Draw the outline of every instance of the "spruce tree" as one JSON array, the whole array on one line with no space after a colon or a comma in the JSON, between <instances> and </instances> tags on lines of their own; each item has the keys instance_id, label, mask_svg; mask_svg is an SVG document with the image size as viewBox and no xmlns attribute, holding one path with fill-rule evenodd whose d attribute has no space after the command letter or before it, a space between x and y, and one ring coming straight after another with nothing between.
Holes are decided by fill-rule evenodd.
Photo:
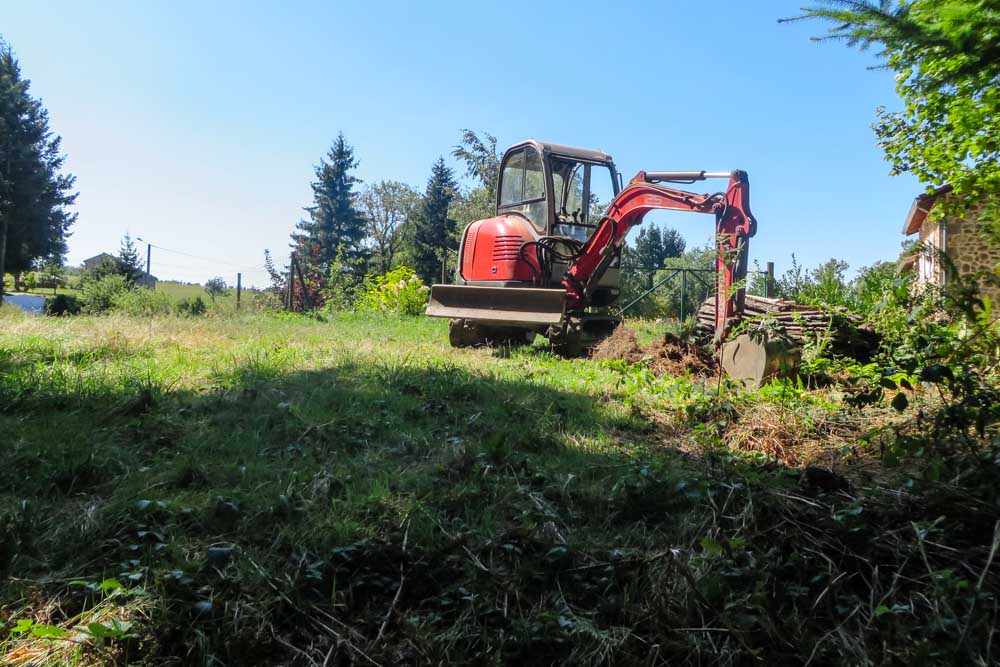
<instances>
[{"instance_id":1,"label":"spruce tree","mask_svg":"<svg viewBox=\"0 0 1000 667\"><path fill-rule=\"evenodd\" d=\"M72 175L60 173L65 159L60 152L61 139L50 131L48 114L39 101L29 95L30 82L21 76L20 67L9 46L0 39L0 292L2 292L4 271L18 274L29 269L41 257L60 263L67 251L66 238L77 214L67 211L77 197L72 191L75 179Z\"/></svg>"},{"instance_id":2,"label":"spruce tree","mask_svg":"<svg viewBox=\"0 0 1000 667\"><path fill-rule=\"evenodd\" d=\"M413 252L414 268L418 275L427 283L434 283L442 279L442 266L447 251L456 247L454 240L455 220L449 217L449 207L456 197L457 187L452 170L446 166L443 158L439 157L433 166L421 207L415 221L413 240Z\"/></svg>"},{"instance_id":3,"label":"spruce tree","mask_svg":"<svg viewBox=\"0 0 1000 667\"><path fill-rule=\"evenodd\" d=\"M118 257L119 271L130 283L134 283L144 274L138 249L130 235L126 233L121 242Z\"/></svg>"},{"instance_id":4,"label":"spruce tree","mask_svg":"<svg viewBox=\"0 0 1000 667\"><path fill-rule=\"evenodd\" d=\"M366 234L366 221L355 206L354 185L361 182L350 173L358 164L353 147L348 144L341 132L325 157L315 169L316 180L312 184L314 204L306 208L309 218L298 223L297 230L292 236L294 242L292 246L310 262L314 262L324 274L338 254L338 248L342 248L343 258L353 261L364 259L365 253L361 244Z\"/></svg>"}]
</instances>

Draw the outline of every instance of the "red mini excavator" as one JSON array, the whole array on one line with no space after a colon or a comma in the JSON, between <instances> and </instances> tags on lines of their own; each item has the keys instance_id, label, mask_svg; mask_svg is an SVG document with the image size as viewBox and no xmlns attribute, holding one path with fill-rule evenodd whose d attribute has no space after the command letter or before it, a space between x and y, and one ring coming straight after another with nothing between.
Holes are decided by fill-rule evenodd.
<instances>
[{"instance_id":1,"label":"red mini excavator","mask_svg":"<svg viewBox=\"0 0 1000 667\"><path fill-rule=\"evenodd\" d=\"M537 333L546 336L556 351L567 356L578 355L615 329L619 319L609 309L619 295L621 251L628 231L653 210L660 209L713 214L718 242L715 336L720 343L743 309L749 238L755 235L756 222L749 208L749 181L744 171L641 171L624 187L611 157L605 153L529 140L510 146L501 161L496 217L471 223L463 233L454 285L433 285L427 315L450 318L450 342L457 347L504 342L530 342ZM717 178L729 180L724 193L696 194L668 186ZM599 201L603 194L610 202Z\"/></svg>"}]
</instances>

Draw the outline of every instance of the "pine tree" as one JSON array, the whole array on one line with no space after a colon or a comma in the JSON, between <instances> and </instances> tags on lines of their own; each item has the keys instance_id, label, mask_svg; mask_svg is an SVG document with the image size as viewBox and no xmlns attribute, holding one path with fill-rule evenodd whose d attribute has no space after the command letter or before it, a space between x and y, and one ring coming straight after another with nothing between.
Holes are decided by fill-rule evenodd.
<instances>
[{"instance_id":1,"label":"pine tree","mask_svg":"<svg viewBox=\"0 0 1000 667\"><path fill-rule=\"evenodd\" d=\"M44 258L59 262L65 257L67 232L76 219L76 214L68 211L77 196L72 191L75 179L72 175L60 173L65 159L60 152L61 139L50 131L47 111L29 93L30 82L22 78L19 65L10 48L0 39L0 293L3 288L4 271L18 274L29 269L37 259Z\"/></svg>"},{"instance_id":2,"label":"pine tree","mask_svg":"<svg viewBox=\"0 0 1000 667\"><path fill-rule=\"evenodd\" d=\"M670 228L660 229L655 223L640 229L633 245L627 249L625 260L625 266L627 270L644 277L638 284L645 285L644 289L649 289L652 285L653 276L655 271L663 267L664 259L681 256L685 249L685 242L676 230Z\"/></svg>"},{"instance_id":3,"label":"pine tree","mask_svg":"<svg viewBox=\"0 0 1000 667\"><path fill-rule=\"evenodd\" d=\"M133 240L127 232L121 242L118 257L119 271L129 282L134 284L144 273L141 263L139 252Z\"/></svg>"},{"instance_id":4,"label":"pine tree","mask_svg":"<svg viewBox=\"0 0 1000 667\"><path fill-rule=\"evenodd\" d=\"M415 221L413 240L413 258L417 274L427 283L432 283L440 280L442 276L442 265L447 251L456 247L454 240L455 220L449 217L449 207L456 198L457 186L451 169L446 166L443 158L439 157L433 166L421 207Z\"/></svg>"},{"instance_id":5,"label":"pine tree","mask_svg":"<svg viewBox=\"0 0 1000 667\"><path fill-rule=\"evenodd\" d=\"M339 248L343 247L343 257L352 261L363 259L365 254L361 244L366 234L365 219L355 207L355 194L352 187L361 181L349 173L358 165L353 147L348 144L341 132L326 156L315 169L316 180L312 184L314 204L306 209L310 219L301 221L297 225L298 232L292 235L294 248L305 257L314 258L323 274L335 259Z\"/></svg>"}]
</instances>

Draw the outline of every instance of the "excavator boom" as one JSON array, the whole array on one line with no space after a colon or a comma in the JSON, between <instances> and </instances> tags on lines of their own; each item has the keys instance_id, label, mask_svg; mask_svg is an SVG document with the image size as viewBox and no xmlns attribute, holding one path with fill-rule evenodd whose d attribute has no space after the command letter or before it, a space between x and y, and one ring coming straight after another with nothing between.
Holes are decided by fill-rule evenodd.
<instances>
[{"instance_id":1,"label":"excavator boom","mask_svg":"<svg viewBox=\"0 0 1000 667\"><path fill-rule=\"evenodd\" d=\"M731 321L743 308L743 287L732 288L746 277L748 241L756 232L756 222L749 208L749 182L745 172L737 170L730 172L639 172L611 204L600 224L571 265L562 282L567 292L567 309L571 310L589 306L591 291L619 252L630 229L641 222L646 214L654 210L672 210L714 214L716 219L717 258L716 333L720 341L728 329ZM697 181L709 178L729 178L728 187L724 193L696 194L664 186L662 182Z\"/></svg>"}]
</instances>

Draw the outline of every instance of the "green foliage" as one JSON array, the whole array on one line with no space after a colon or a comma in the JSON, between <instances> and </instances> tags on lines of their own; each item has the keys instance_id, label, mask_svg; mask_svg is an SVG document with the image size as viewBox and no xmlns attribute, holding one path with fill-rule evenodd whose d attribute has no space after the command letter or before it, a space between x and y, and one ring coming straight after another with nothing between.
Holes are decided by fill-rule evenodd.
<instances>
[{"instance_id":1,"label":"green foliage","mask_svg":"<svg viewBox=\"0 0 1000 667\"><path fill-rule=\"evenodd\" d=\"M42 263L33 274L33 278L35 285L39 288L52 288L53 290L66 285L66 268L58 262L49 260Z\"/></svg>"},{"instance_id":2,"label":"green foliage","mask_svg":"<svg viewBox=\"0 0 1000 667\"><path fill-rule=\"evenodd\" d=\"M359 197L359 206L367 222L367 234L372 253L371 261L376 272L383 273L389 271L395 265L401 250L408 244L412 243L412 225L420 205L420 195L408 185L400 182L383 180L373 185L365 187Z\"/></svg>"},{"instance_id":3,"label":"green foliage","mask_svg":"<svg viewBox=\"0 0 1000 667\"><path fill-rule=\"evenodd\" d=\"M0 293L5 273L20 273L29 269L40 257L60 261L65 254L67 234L77 215L69 211L77 196L72 192L76 177L62 172L66 156L61 154L61 139L51 131L47 112L39 100L29 95L30 82L22 77L19 64L10 47L0 38Z\"/></svg>"},{"instance_id":4,"label":"green foliage","mask_svg":"<svg viewBox=\"0 0 1000 667\"><path fill-rule=\"evenodd\" d=\"M405 266L400 266L381 276L367 276L358 298L357 307L359 311L363 311L413 316L422 314L427 302L429 288L424 285L415 271Z\"/></svg>"},{"instance_id":5,"label":"green foliage","mask_svg":"<svg viewBox=\"0 0 1000 667\"><path fill-rule=\"evenodd\" d=\"M77 297L71 295L61 294L51 296L46 296L45 313L52 316L75 315L81 311L81 305Z\"/></svg>"},{"instance_id":6,"label":"green foliage","mask_svg":"<svg viewBox=\"0 0 1000 667\"><path fill-rule=\"evenodd\" d=\"M164 292L145 288L135 288L126 290L115 294L112 299L111 310L134 317L153 317L170 315L174 310L175 305L173 300Z\"/></svg>"},{"instance_id":7,"label":"green foliage","mask_svg":"<svg viewBox=\"0 0 1000 667\"><path fill-rule=\"evenodd\" d=\"M344 311L353 309L356 303L358 291L361 287L362 281L358 278L362 268L363 261L358 259L353 260L347 257L338 249L337 254L331 264L322 294L325 306L330 312Z\"/></svg>"},{"instance_id":8,"label":"green foliage","mask_svg":"<svg viewBox=\"0 0 1000 667\"><path fill-rule=\"evenodd\" d=\"M125 276L116 273L97 278L92 278L82 283L79 300L83 312L90 314L100 314L109 312L113 309L116 299L133 288Z\"/></svg>"},{"instance_id":9,"label":"green foliage","mask_svg":"<svg viewBox=\"0 0 1000 667\"><path fill-rule=\"evenodd\" d=\"M433 165L421 208L414 225L413 246L413 257L414 267L421 279L428 283L439 282L442 278L442 267L448 251L456 248L455 237L456 223L450 214L450 207L457 195L457 185L454 180L452 170L445 165L443 158L439 158Z\"/></svg>"},{"instance_id":10,"label":"green foliage","mask_svg":"<svg viewBox=\"0 0 1000 667\"><path fill-rule=\"evenodd\" d=\"M940 405L922 416L920 426L912 432L897 434L891 438L890 450L896 455L916 453L939 460L945 465L969 468L973 479L990 479L1000 472L1000 440L995 435L1000 419L1000 322L995 316L990 298L980 295L976 283L956 276L944 290L927 290L916 296L900 289L891 294L892 300L884 309L897 313L877 320L885 340L882 366L918 377L921 384L937 387ZM899 409L906 409L909 400L896 396L893 405ZM894 390L896 386L882 385Z\"/></svg>"},{"instance_id":11,"label":"green foliage","mask_svg":"<svg viewBox=\"0 0 1000 667\"><path fill-rule=\"evenodd\" d=\"M495 204L498 184L501 155L497 148L497 137L484 132L481 139L476 132L469 129L462 129L462 141L452 150L452 156L464 162L467 168L467 175L474 177L485 193L485 197Z\"/></svg>"},{"instance_id":12,"label":"green foliage","mask_svg":"<svg viewBox=\"0 0 1000 667\"><path fill-rule=\"evenodd\" d=\"M462 141L452 152L452 156L464 162L466 166L466 174L474 179L475 184L457 194L449 210L456 221L454 236L457 245L459 234L470 224L475 221L492 217L496 214L497 190L499 178L499 167L502 156L497 147L497 138L488 133L482 132L482 136L466 128L462 133Z\"/></svg>"},{"instance_id":13,"label":"green foliage","mask_svg":"<svg viewBox=\"0 0 1000 667\"><path fill-rule=\"evenodd\" d=\"M941 202L940 215L962 215L973 205L984 203L983 218L991 223L992 235L1000 241L1000 150L1000 7L991 0L911 0L895 2L828 0L818 6L805 8L803 18L832 22L828 39L839 39L862 49L877 46L885 67L896 71L896 88L904 103L904 111L890 112L880 107L874 128L880 144L892 166L893 173L912 173L926 184L951 184L957 196Z\"/></svg>"},{"instance_id":14,"label":"green foliage","mask_svg":"<svg viewBox=\"0 0 1000 667\"><path fill-rule=\"evenodd\" d=\"M224 278L216 276L207 280L204 286L204 290L210 297L213 304L215 303L216 297L225 296L229 295L229 289Z\"/></svg>"},{"instance_id":15,"label":"green foliage","mask_svg":"<svg viewBox=\"0 0 1000 667\"><path fill-rule=\"evenodd\" d=\"M848 264L841 260L831 259L812 270L806 270L792 254L791 267L775 280L776 296L803 304L819 306L844 306L870 319L880 312L891 292L898 290L905 291L909 288L911 277L897 275L897 268L895 262L879 262L861 269L855 278L848 280L846 275L849 268Z\"/></svg>"},{"instance_id":16,"label":"green foliage","mask_svg":"<svg viewBox=\"0 0 1000 667\"><path fill-rule=\"evenodd\" d=\"M186 297L178 301L174 307L175 313L180 316L193 317L198 317L203 315L207 312L207 307L203 299L198 295L193 297Z\"/></svg>"},{"instance_id":17,"label":"green foliage","mask_svg":"<svg viewBox=\"0 0 1000 667\"><path fill-rule=\"evenodd\" d=\"M665 259L683 256L685 248L685 241L676 230L668 228L662 229L655 224L647 223L640 230L633 243L626 245L622 254L622 304L627 303L652 287L657 270L663 267ZM662 314L653 299L649 299L644 303L636 304L634 312L650 316Z\"/></svg>"}]
</instances>

